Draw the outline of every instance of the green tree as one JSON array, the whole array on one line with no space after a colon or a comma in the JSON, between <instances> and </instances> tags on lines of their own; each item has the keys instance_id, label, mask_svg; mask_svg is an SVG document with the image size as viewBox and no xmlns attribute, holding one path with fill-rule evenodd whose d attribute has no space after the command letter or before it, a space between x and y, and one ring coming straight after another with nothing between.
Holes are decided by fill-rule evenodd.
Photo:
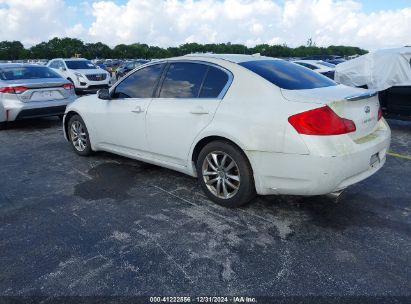
<instances>
[{"instance_id":1,"label":"green tree","mask_svg":"<svg viewBox=\"0 0 411 304\"><path fill-rule=\"evenodd\" d=\"M0 59L3 60L13 60L24 59L28 57L28 52L24 47L22 43L18 41L3 41L1 42L0 43Z\"/></svg>"},{"instance_id":2,"label":"green tree","mask_svg":"<svg viewBox=\"0 0 411 304\"><path fill-rule=\"evenodd\" d=\"M253 47L248 47L242 44L222 43L218 43L200 44L195 42L182 44L178 47L161 48L161 47L138 43L128 44L120 44L112 48L100 42L84 44L81 40L74 38L58 38L56 37L46 42L42 42L26 50L20 41L4 41L0 42L0 59L5 60L28 59L28 58L39 59L50 59L58 57L71 57L78 55L89 59L100 58L163 58L183 55L193 53L203 53L207 52L218 53L252 54L257 53L268 56L275 57L300 57L324 54L346 56L357 54L361 55L367 53L367 51L358 47L346 46L340 46L318 47L310 37L306 45L293 48L288 47L286 44L282 45L259 44Z\"/></svg>"}]
</instances>

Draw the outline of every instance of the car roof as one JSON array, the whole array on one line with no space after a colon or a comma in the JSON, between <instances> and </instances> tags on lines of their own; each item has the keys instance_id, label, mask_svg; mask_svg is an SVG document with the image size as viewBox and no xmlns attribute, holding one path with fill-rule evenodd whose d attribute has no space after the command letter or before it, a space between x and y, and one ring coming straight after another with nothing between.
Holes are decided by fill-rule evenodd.
<instances>
[{"instance_id":1,"label":"car roof","mask_svg":"<svg viewBox=\"0 0 411 304\"><path fill-rule=\"evenodd\" d=\"M43 65L34 64L22 63L0 63L0 68L5 68L22 67L46 67Z\"/></svg>"},{"instance_id":2,"label":"car roof","mask_svg":"<svg viewBox=\"0 0 411 304\"><path fill-rule=\"evenodd\" d=\"M84 58L55 58L51 60L57 60L72 61L89 61L88 59Z\"/></svg>"},{"instance_id":3,"label":"car roof","mask_svg":"<svg viewBox=\"0 0 411 304\"><path fill-rule=\"evenodd\" d=\"M224 54L202 53L197 53L195 54L189 54L181 57L171 58L172 59L188 59L186 58L195 59L219 59L232 62L235 63L240 63L249 61L266 60L278 60L280 59L270 57L262 56L259 54L248 55L238 54Z\"/></svg>"},{"instance_id":4,"label":"car roof","mask_svg":"<svg viewBox=\"0 0 411 304\"><path fill-rule=\"evenodd\" d=\"M306 63L319 64L324 61L320 60L306 60L300 59L302 60L292 60L292 62L301 62Z\"/></svg>"}]
</instances>

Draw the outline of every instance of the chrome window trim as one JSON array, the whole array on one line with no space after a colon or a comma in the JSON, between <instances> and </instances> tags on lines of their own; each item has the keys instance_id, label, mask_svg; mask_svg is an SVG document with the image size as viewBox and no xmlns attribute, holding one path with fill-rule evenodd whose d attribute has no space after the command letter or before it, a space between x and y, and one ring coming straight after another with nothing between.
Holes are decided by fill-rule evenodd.
<instances>
[{"instance_id":1,"label":"chrome window trim","mask_svg":"<svg viewBox=\"0 0 411 304\"><path fill-rule=\"evenodd\" d=\"M126 76L110 88L110 95L114 92L116 87L130 75L146 67L151 66L157 64L164 64L168 65L174 63L194 63L206 65L216 68L226 73L228 77L228 79L225 85L218 96L215 98L204 97L206 98L199 97L187 98L167 98L155 96L151 98L155 99L177 99L175 100L184 99L188 99L211 100L222 100L225 96L232 83L234 79L233 73L227 69L217 64L211 62L199 60L181 59L182 60L176 59L167 59L165 60L161 60L153 62L149 62L143 65L141 65L129 72ZM161 74L160 79L161 83L158 83L158 85L162 86L164 76L168 69L167 65Z\"/></svg>"}]
</instances>

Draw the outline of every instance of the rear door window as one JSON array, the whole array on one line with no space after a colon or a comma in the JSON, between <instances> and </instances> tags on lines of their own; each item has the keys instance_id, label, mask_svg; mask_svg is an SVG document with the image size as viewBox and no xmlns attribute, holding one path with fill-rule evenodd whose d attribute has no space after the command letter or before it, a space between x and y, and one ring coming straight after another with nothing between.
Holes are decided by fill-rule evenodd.
<instances>
[{"instance_id":1,"label":"rear door window","mask_svg":"<svg viewBox=\"0 0 411 304\"><path fill-rule=\"evenodd\" d=\"M113 98L151 98L159 80L164 64L155 64L138 70L121 81L117 86L114 91Z\"/></svg>"},{"instance_id":2,"label":"rear door window","mask_svg":"<svg viewBox=\"0 0 411 304\"><path fill-rule=\"evenodd\" d=\"M317 88L333 86L337 85L334 81L320 74L295 64L282 60L258 60L254 61L250 61L239 63L240 65L262 77L277 86L283 89L292 90L314 89Z\"/></svg>"},{"instance_id":3,"label":"rear door window","mask_svg":"<svg viewBox=\"0 0 411 304\"><path fill-rule=\"evenodd\" d=\"M208 69L207 65L195 63L182 62L180 63L171 63L167 72L164 80L162 86L159 97L162 98L198 98L203 81L205 76Z\"/></svg>"},{"instance_id":4,"label":"rear door window","mask_svg":"<svg viewBox=\"0 0 411 304\"><path fill-rule=\"evenodd\" d=\"M206 76L206 77L202 86L199 98L217 98L221 95L220 94L227 84L227 83L229 79L228 74L222 70L211 66L210 65Z\"/></svg>"}]
</instances>

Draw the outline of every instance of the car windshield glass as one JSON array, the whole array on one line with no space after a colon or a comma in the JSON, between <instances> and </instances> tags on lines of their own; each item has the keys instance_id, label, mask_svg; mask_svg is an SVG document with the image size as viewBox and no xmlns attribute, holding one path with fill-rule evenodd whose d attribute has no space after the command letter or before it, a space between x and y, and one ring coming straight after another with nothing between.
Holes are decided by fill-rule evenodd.
<instances>
[{"instance_id":1,"label":"car windshield glass","mask_svg":"<svg viewBox=\"0 0 411 304\"><path fill-rule=\"evenodd\" d=\"M303 67L283 60L259 60L255 61L251 61L239 63L242 66L264 78L282 89L295 90L311 89L325 87L334 86L337 84L327 77Z\"/></svg>"},{"instance_id":2,"label":"car windshield glass","mask_svg":"<svg viewBox=\"0 0 411 304\"><path fill-rule=\"evenodd\" d=\"M85 60L70 60L72 61L67 60L65 62L69 70L70 69L96 69L96 66L89 61Z\"/></svg>"},{"instance_id":3,"label":"car windshield glass","mask_svg":"<svg viewBox=\"0 0 411 304\"><path fill-rule=\"evenodd\" d=\"M0 68L0 80L15 80L32 79L55 78L62 78L52 70L46 67L38 66L40 67L10 67Z\"/></svg>"},{"instance_id":4,"label":"car windshield glass","mask_svg":"<svg viewBox=\"0 0 411 304\"><path fill-rule=\"evenodd\" d=\"M317 62L318 64L332 68L335 68L335 65L331 63L325 62Z\"/></svg>"}]
</instances>

